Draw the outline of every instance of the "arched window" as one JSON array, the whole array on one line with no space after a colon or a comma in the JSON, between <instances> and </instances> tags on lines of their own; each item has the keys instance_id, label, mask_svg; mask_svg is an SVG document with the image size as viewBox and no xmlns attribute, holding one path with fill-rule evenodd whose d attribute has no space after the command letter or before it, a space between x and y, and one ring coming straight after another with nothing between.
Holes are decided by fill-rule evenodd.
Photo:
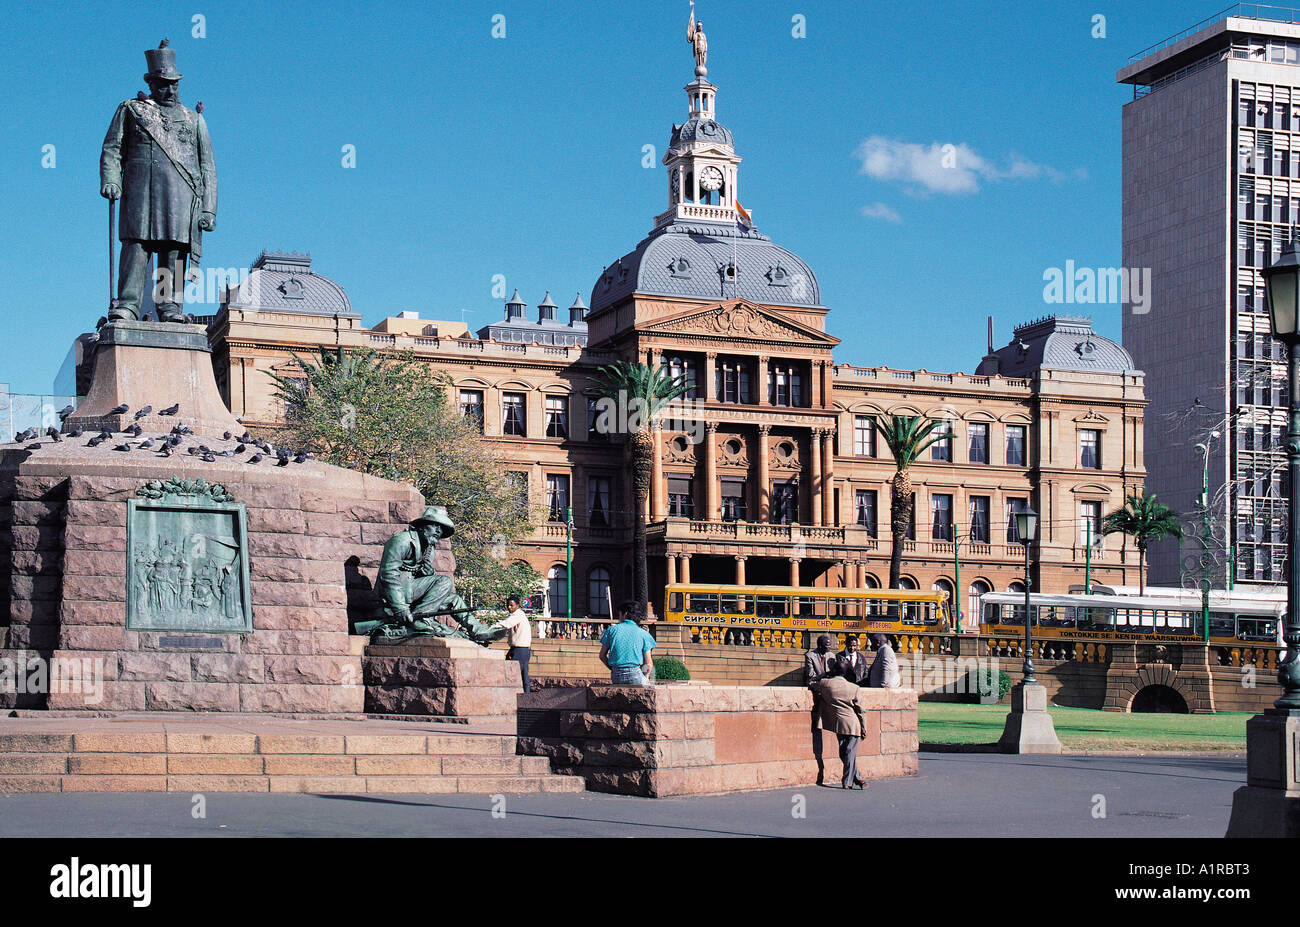
<instances>
[{"instance_id":1,"label":"arched window","mask_svg":"<svg viewBox=\"0 0 1300 927\"><path fill-rule=\"evenodd\" d=\"M567 571L564 565L555 565L547 572L549 610L551 617L569 617L569 609L567 585Z\"/></svg>"},{"instance_id":2,"label":"arched window","mask_svg":"<svg viewBox=\"0 0 1300 927\"><path fill-rule=\"evenodd\" d=\"M868 573L863 575L863 588L868 589L875 589L880 588L880 581L873 575Z\"/></svg>"},{"instance_id":3,"label":"arched window","mask_svg":"<svg viewBox=\"0 0 1300 927\"><path fill-rule=\"evenodd\" d=\"M606 568L597 566L591 569L588 575L588 616L592 618L610 618L610 597L611 577L609 572Z\"/></svg>"},{"instance_id":4,"label":"arched window","mask_svg":"<svg viewBox=\"0 0 1300 927\"><path fill-rule=\"evenodd\" d=\"M980 609L980 597L987 593L992 591L991 586L983 580L977 580L969 586L969 600L967 613L964 617L963 628L976 627L982 620L982 615Z\"/></svg>"},{"instance_id":5,"label":"arched window","mask_svg":"<svg viewBox=\"0 0 1300 927\"><path fill-rule=\"evenodd\" d=\"M899 584L899 588L905 590L917 590L917 584L913 579L903 576L905 577L900 577Z\"/></svg>"},{"instance_id":6,"label":"arched window","mask_svg":"<svg viewBox=\"0 0 1300 927\"><path fill-rule=\"evenodd\" d=\"M1007 592L1016 592L1021 593L1025 592L1025 584L1021 581L1012 581L1008 586Z\"/></svg>"}]
</instances>

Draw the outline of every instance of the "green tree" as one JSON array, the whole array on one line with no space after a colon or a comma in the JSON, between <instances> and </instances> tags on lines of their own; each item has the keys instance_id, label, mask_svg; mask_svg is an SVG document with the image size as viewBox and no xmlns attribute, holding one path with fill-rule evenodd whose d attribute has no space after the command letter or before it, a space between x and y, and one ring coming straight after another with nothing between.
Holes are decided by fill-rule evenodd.
<instances>
[{"instance_id":1,"label":"green tree","mask_svg":"<svg viewBox=\"0 0 1300 927\"><path fill-rule=\"evenodd\" d=\"M348 351L323 348L314 356L293 356L302 374L270 375L276 384L275 394L285 407L286 428L270 439L277 443L312 451L322 461L384 478L414 484L429 502L445 506L457 527L451 546L457 560L457 591L476 604L495 605L508 594L534 595L541 587L541 576L528 565L510 561L511 551L532 529L532 513L520 503L517 489L508 480L505 464L481 436L478 423L466 420L448 398L449 382L408 352L383 354L367 349Z\"/></svg>"},{"instance_id":2,"label":"green tree","mask_svg":"<svg viewBox=\"0 0 1300 927\"><path fill-rule=\"evenodd\" d=\"M1138 493L1127 495L1125 506L1108 514L1103 521L1101 529L1104 536L1118 532L1133 537L1139 553L1139 573L1140 595L1145 593L1145 553L1150 542L1166 537L1180 538L1184 535L1176 514L1170 507L1157 501L1155 494L1147 495L1144 489Z\"/></svg>"},{"instance_id":3,"label":"green tree","mask_svg":"<svg viewBox=\"0 0 1300 927\"><path fill-rule=\"evenodd\" d=\"M896 472L891 482L891 556L888 588L897 589L900 580L903 545L913 514L914 496L909 469L925 449L948 436L944 433L933 433L939 422L920 416L891 415L882 421L878 419L876 424L896 463Z\"/></svg>"},{"instance_id":4,"label":"green tree","mask_svg":"<svg viewBox=\"0 0 1300 927\"><path fill-rule=\"evenodd\" d=\"M598 369L593 385L593 393L598 399L597 431L607 434L623 432L630 464L634 497L633 516L633 571L634 591L639 617L645 617L649 596L644 508L650 489L653 455L656 451L651 431L654 416L672 400L686 394L692 384L684 375L673 376L666 366L655 368L643 364L619 361Z\"/></svg>"}]
</instances>

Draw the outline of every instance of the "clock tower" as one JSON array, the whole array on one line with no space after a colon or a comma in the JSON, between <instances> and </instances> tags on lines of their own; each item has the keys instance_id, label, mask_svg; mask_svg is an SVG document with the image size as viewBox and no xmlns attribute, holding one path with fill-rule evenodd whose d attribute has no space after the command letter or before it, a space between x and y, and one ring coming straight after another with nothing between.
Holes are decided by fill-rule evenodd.
<instances>
[{"instance_id":1,"label":"clock tower","mask_svg":"<svg viewBox=\"0 0 1300 927\"><path fill-rule=\"evenodd\" d=\"M681 220L733 222L736 216L738 168L741 159L735 153L731 132L716 121L715 108L717 87L699 76L684 88L688 96L688 119L683 125L674 125L668 149L663 158L669 181L669 208L654 219L656 228Z\"/></svg>"}]
</instances>

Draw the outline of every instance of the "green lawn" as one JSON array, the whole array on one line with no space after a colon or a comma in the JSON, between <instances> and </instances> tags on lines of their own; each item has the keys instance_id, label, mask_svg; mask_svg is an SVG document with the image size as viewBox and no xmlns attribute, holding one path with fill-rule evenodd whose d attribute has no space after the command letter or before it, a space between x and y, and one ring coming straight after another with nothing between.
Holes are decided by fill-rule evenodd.
<instances>
[{"instance_id":1,"label":"green lawn","mask_svg":"<svg viewBox=\"0 0 1300 927\"><path fill-rule=\"evenodd\" d=\"M1229 712L1207 715L1151 713L1134 714L1054 706L1049 708L1058 737L1066 749L1108 750L1246 750L1246 722L1251 713ZM979 705L921 701L919 705L919 738L921 743L972 745L997 743L1002 731L1010 705Z\"/></svg>"}]
</instances>

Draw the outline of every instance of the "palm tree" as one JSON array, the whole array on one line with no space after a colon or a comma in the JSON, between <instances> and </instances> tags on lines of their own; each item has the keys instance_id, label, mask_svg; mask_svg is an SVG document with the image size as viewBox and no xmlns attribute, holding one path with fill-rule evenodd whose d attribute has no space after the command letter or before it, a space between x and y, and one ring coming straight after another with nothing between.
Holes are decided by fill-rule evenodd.
<instances>
[{"instance_id":1,"label":"palm tree","mask_svg":"<svg viewBox=\"0 0 1300 927\"><path fill-rule=\"evenodd\" d=\"M597 420L598 428L605 421L607 430L624 432L630 462L634 495L633 532L633 579L638 618L644 618L649 597L644 507L649 495L652 473L653 455L658 452L651 433L653 418L668 402L687 393L693 385L686 376L673 376L666 366L655 368L644 364L620 361L598 368L593 392L595 396L614 405L616 420L610 424L603 413Z\"/></svg>"},{"instance_id":2,"label":"palm tree","mask_svg":"<svg viewBox=\"0 0 1300 927\"><path fill-rule=\"evenodd\" d=\"M903 543L913 515L914 497L909 469L923 451L935 443L948 437L947 433L933 433L939 422L920 416L891 415L883 423L878 419L876 425L894 458L897 470L891 482L891 528L892 546L889 579L889 589L899 589Z\"/></svg>"},{"instance_id":3,"label":"palm tree","mask_svg":"<svg viewBox=\"0 0 1300 927\"><path fill-rule=\"evenodd\" d=\"M1145 553L1149 543L1164 537L1180 538L1184 535L1176 514L1170 507L1157 501L1155 494L1148 495L1143 491L1126 496L1126 506L1107 515L1103 521L1101 529L1103 534L1122 533L1133 537L1139 553L1139 573L1140 595L1145 593Z\"/></svg>"}]
</instances>

